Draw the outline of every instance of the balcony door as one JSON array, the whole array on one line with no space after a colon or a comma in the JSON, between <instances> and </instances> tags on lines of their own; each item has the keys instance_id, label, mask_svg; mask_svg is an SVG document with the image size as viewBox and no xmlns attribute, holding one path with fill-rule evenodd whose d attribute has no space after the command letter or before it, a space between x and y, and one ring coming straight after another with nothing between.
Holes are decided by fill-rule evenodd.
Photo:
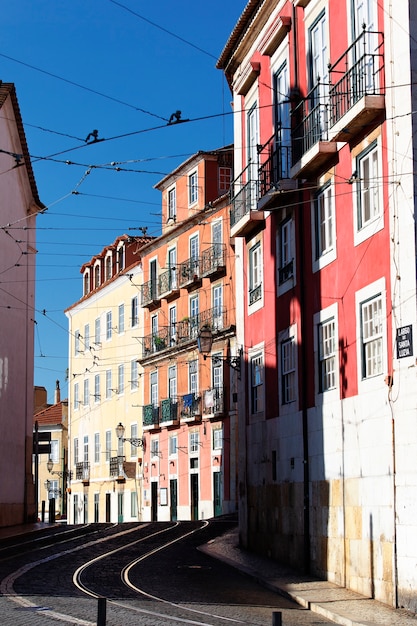
<instances>
[{"instance_id":1,"label":"balcony door","mask_svg":"<svg viewBox=\"0 0 417 626\"><path fill-rule=\"evenodd\" d=\"M258 160L258 152L257 148L259 143L259 125L257 104L255 103L248 112L247 117L247 151L248 175L246 201L248 204L244 212L248 212L250 210L255 210L257 207L257 200L258 172L259 165Z\"/></svg>"},{"instance_id":2,"label":"balcony door","mask_svg":"<svg viewBox=\"0 0 417 626\"><path fill-rule=\"evenodd\" d=\"M354 54L353 60L357 67L356 78L360 83L358 87L359 95L363 95L363 90L367 93L372 93L376 87L375 81L378 74L378 67L375 66L376 60L374 56L378 43L378 38L375 31L377 30L376 8L376 4L375 0L352 0L352 39L355 41L360 38L353 50ZM365 35L362 37L363 32L365 26Z\"/></svg>"},{"instance_id":3,"label":"balcony door","mask_svg":"<svg viewBox=\"0 0 417 626\"><path fill-rule=\"evenodd\" d=\"M309 48L310 70L310 117L307 132L310 136L308 145L312 145L317 141L325 137L327 130L327 124L326 107L328 98L329 86L328 66L329 60L329 55L327 41L327 23L326 14L323 12L309 30Z\"/></svg>"},{"instance_id":4,"label":"balcony door","mask_svg":"<svg viewBox=\"0 0 417 626\"><path fill-rule=\"evenodd\" d=\"M290 113L289 90L288 67L286 62L274 76L275 123L275 158L273 161L273 181L276 182L281 179L289 178L289 171L291 163L291 130Z\"/></svg>"}]
</instances>

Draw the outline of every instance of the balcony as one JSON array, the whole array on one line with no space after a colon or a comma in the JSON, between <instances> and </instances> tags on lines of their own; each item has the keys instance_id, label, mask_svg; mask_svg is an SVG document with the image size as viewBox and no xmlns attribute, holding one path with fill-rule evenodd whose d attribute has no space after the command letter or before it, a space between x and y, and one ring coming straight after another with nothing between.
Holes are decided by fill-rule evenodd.
<instances>
[{"instance_id":1,"label":"balcony","mask_svg":"<svg viewBox=\"0 0 417 626\"><path fill-rule=\"evenodd\" d=\"M293 165L290 171L291 178L309 178L317 175L337 159L337 144L328 140L328 99L326 93L326 87L319 82L297 106L292 112L295 125L292 135L292 149Z\"/></svg>"},{"instance_id":2,"label":"balcony","mask_svg":"<svg viewBox=\"0 0 417 626\"><path fill-rule=\"evenodd\" d=\"M182 396L180 400L181 406L181 422L187 423L201 420L201 397L194 393L189 393Z\"/></svg>"},{"instance_id":3,"label":"balcony","mask_svg":"<svg viewBox=\"0 0 417 626\"><path fill-rule=\"evenodd\" d=\"M158 285L156 280L151 280L146 282L142 285L141 292L141 303L142 307L151 309L154 308L160 304L160 298L158 292Z\"/></svg>"},{"instance_id":4,"label":"balcony","mask_svg":"<svg viewBox=\"0 0 417 626\"><path fill-rule=\"evenodd\" d=\"M274 134L268 142L259 149L260 158L263 162L259 169L259 192L258 209L266 209L270 203L279 201L280 192L293 191L296 187L296 181L290 178L290 173L292 153L291 146L282 144Z\"/></svg>"},{"instance_id":5,"label":"balcony","mask_svg":"<svg viewBox=\"0 0 417 626\"><path fill-rule=\"evenodd\" d=\"M80 462L76 463L76 480L81 480L85 484L89 484L90 478L90 466L89 462L83 461L84 462Z\"/></svg>"},{"instance_id":6,"label":"balcony","mask_svg":"<svg viewBox=\"0 0 417 626\"><path fill-rule=\"evenodd\" d=\"M148 404L143 407L143 430L150 430L154 429L159 428L159 406L155 406L152 404Z\"/></svg>"},{"instance_id":7,"label":"balcony","mask_svg":"<svg viewBox=\"0 0 417 626\"><path fill-rule=\"evenodd\" d=\"M230 220L230 225L231 229L230 234L231 237L244 237L259 228L264 226L264 215L263 211L259 211L257 206L259 194L259 181L253 178L252 179L254 166L251 162L241 173L237 179L232 184L233 195L231 199Z\"/></svg>"},{"instance_id":8,"label":"balcony","mask_svg":"<svg viewBox=\"0 0 417 626\"><path fill-rule=\"evenodd\" d=\"M171 342L170 339L169 327L165 326L158 329L158 331L147 336L143 337L142 344L142 358L145 358L162 351L168 348Z\"/></svg>"},{"instance_id":9,"label":"balcony","mask_svg":"<svg viewBox=\"0 0 417 626\"><path fill-rule=\"evenodd\" d=\"M161 411L160 426L174 426L179 424L178 411L178 402L177 398L168 398L161 401Z\"/></svg>"},{"instance_id":10,"label":"balcony","mask_svg":"<svg viewBox=\"0 0 417 626\"><path fill-rule=\"evenodd\" d=\"M224 396L225 396L223 387L213 387L215 388L210 388L204 391L203 398L203 412L204 416L213 417L217 417L224 414L225 407L224 406Z\"/></svg>"},{"instance_id":11,"label":"balcony","mask_svg":"<svg viewBox=\"0 0 417 626\"><path fill-rule=\"evenodd\" d=\"M115 479L119 482L124 482L125 480L124 465L125 457L120 455L118 456L110 458L109 471L110 477Z\"/></svg>"},{"instance_id":12,"label":"balcony","mask_svg":"<svg viewBox=\"0 0 417 626\"><path fill-rule=\"evenodd\" d=\"M329 139L334 142L341 141L350 141L363 132L364 127L369 131L371 125L385 110L384 77L383 34L364 30L345 52L329 69L330 82L329 97ZM354 63L351 59L357 59ZM373 48L374 52L370 53Z\"/></svg>"},{"instance_id":13,"label":"balcony","mask_svg":"<svg viewBox=\"0 0 417 626\"><path fill-rule=\"evenodd\" d=\"M180 291L178 286L178 282L175 268L171 268L162 273L159 277L158 281L159 293L159 297L165 299L169 301L179 296Z\"/></svg>"},{"instance_id":14,"label":"balcony","mask_svg":"<svg viewBox=\"0 0 417 626\"><path fill-rule=\"evenodd\" d=\"M189 290L196 288L201 285L201 276L200 259L191 257L184 262L179 265L179 271L178 282L180 288L185 288Z\"/></svg>"},{"instance_id":15,"label":"balcony","mask_svg":"<svg viewBox=\"0 0 417 626\"><path fill-rule=\"evenodd\" d=\"M224 275L226 270L225 259L226 245L218 243L203 251L201 259L201 275L204 277L208 277L212 280Z\"/></svg>"}]
</instances>

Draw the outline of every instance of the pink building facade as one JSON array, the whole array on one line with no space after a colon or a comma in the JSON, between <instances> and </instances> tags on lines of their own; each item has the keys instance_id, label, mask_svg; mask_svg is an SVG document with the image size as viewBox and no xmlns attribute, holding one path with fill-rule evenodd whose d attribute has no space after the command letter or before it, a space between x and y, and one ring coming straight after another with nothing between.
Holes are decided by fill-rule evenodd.
<instances>
[{"instance_id":1,"label":"pink building facade","mask_svg":"<svg viewBox=\"0 0 417 626\"><path fill-rule=\"evenodd\" d=\"M235 171L230 214L230 234L235 243L236 275L242 295L237 301L237 341L244 346L245 373L242 377L239 410L239 496L240 535L243 545L393 605L417 608L415 562L417 551L414 504L417 474L409 460L416 455L415 351L412 338L416 322L414 151L414 120L415 98L411 78L417 60L410 36L414 7L405 1L393 20L388 3L371 0L251 0L246 6L219 59L217 67L225 72L233 95L235 148Z\"/></svg>"},{"instance_id":2,"label":"pink building facade","mask_svg":"<svg viewBox=\"0 0 417 626\"><path fill-rule=\"evenodd\" d=\"M32 426L34 403L33 379L34 363L33 339L34 335L35 257L35 225L37 213L44 208L39 199L31 165L14 85L3 82L0 86L0 170L2 174L0 184L1 193L0 210L0 262L2 279L0 321L0 471L2 478L0 486L0 526L21 524L34 519L35 515L32 470Z\"/></svg>"}]
</instances>

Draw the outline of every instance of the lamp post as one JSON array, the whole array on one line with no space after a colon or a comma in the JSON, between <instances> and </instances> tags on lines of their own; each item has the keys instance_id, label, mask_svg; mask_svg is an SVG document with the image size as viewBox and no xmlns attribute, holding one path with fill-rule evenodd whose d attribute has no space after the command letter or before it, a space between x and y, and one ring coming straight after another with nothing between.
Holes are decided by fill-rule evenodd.
<instances>
[{"instance_id":1,"label":"lamp post","mask_svg":"<svg viewBox=\"0 0 417 626\"><path fill-rule=\"evenodd\" d=\"M128 442L132 445L136 447L140 447L144 448L145 446L145 440L142 438L124 438L125 428L124 426L120 421L116 428L116 435L119 441L124 442Z\"/></svg>"},{"instance_id":2,"label":"lamp post","mask_svg":"<svg viewBox=\"0 0 417 626\"><path fill-rule=\"evenodd\" d=\"M204 325L201 329L197 338L197 344L199 352L204 356L205 360L210 353L212 348L213 340L212 332L210 326ZM214 364L221 362L225 362L227 364L233 369L237 371L240 378L242 349L239 349L237 356L227 356L223 357L216 355L211 357Z\"/></svg>"}]
</instances>

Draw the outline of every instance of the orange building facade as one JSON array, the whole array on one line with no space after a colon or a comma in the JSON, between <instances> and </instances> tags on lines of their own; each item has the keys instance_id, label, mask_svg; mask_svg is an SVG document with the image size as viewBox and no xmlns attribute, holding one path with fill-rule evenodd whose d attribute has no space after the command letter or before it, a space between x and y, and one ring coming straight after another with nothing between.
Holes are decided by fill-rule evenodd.
<instances>
[{"instance_id":1,"label":"orange building facade","mask_svg":"<svg viewBox=\"0 0 417 626\"><path fill-rule=\"evenodd\" d=\"M139 360L143 368L144 405L142 409L143 439L143 515L145 520L172 520L203 519L236 511L237 439L237 391L240 363L239 348L236 343L234 253L230 240L228 213L229 209L229 190L233 166L233 148L229 146L215 151L195 154L155 186L162 194L162 235L142 249L143 284L141 305L145 309L144 330ZM204 335L209 341L209 346L204 348L201 341Z\"/></svg>"}]
</instances>

